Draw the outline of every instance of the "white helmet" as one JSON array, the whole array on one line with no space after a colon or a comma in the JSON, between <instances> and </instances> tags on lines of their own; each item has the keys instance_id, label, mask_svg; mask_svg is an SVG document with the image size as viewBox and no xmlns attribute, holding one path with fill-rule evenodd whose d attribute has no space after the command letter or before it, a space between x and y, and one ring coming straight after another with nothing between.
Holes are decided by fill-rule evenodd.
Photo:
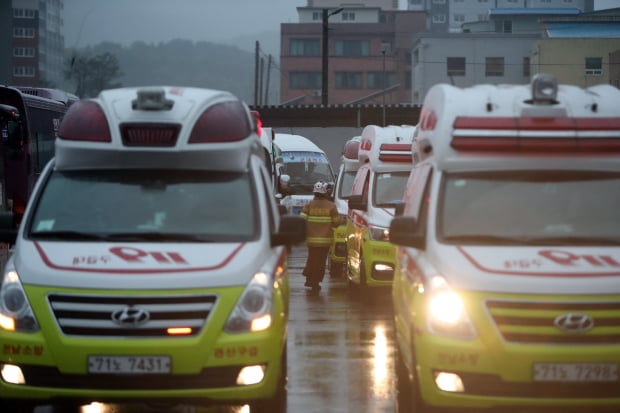
<instances>
[{"instance_id":1,"label":"white helmet","mask_svg":"<svg viewBox=\"0 0 620 413\"><path fill-rule=\"evenodd\" d=\"M319 181L314 184L313 193L323 194L327 194L328 192L328 183L327 183L323 181Z\"/></svg>"}]
</instances>

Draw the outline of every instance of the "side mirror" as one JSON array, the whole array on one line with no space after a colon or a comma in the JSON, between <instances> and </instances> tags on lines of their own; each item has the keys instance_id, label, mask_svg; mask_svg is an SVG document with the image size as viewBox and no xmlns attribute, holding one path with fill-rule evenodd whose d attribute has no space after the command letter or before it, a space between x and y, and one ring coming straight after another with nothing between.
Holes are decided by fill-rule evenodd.
<instances>
[{"instance_id":1,"label":"side mirror","mask_svg":"<svg viewBox=\"0 0 620 413\"><path fill-rule=\"evenodd\" d=\"M4 242L10 244L14 244L17 238L18 228L16 224L15 217L12 212L0 212L0 242Z\"/></svg>"},{"instance_id":2,"label":"side mirror","mask_svg":"<svg viewBox=\"0 0 620 413\"><path fill-rule=\"evenodd\" d=\"M365 211L367 210L367 203L363 201L363 196L361 195L352 195L348 198L348 202L349 208L354 209Z\"/></svg>"},{"instance_id":3,"label":"side mirror","mask_svg":"<svg viewBox=\"0 0 620 413\"><path fill-rule=\"evenodd\" d=\"M421 250L425 249L425 234L422 233L422 228L414 218L407 216L397 216L391 220L389 228L390 242L397 245L416 248Z\"/></svg>"},{"instance_id":4,"label":"side mirror","mask_svg":"<svg viewBox=\"0 0 620 413\"><path fill-rule=\"evenodd\" d=\"M305 241L306 237L306 220L302 217L298 215L283 215L280 219L280 224L279 231L271 235L271 244L272 246L297 244Z\"/></svg>"},{"instance_id":5,"label":"side mirror","mask_svg":"<svg viewBox=\"0 0 620 413\"><path fill-rule=\"evenodd\" d=\"M393 206L395 209L395 216L400 216L402 215L404 211L405 205L404 201L393 201L395 202L390 202L391 206Z\"/></svg>"}]
</instances>

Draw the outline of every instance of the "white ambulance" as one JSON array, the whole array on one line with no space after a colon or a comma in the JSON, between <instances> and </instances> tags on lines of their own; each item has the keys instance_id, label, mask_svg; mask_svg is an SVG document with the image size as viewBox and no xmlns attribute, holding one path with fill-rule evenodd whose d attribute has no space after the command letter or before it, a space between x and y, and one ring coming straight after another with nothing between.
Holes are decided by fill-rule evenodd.
<instances>
[{"instance_id":1,"label":"white ambulance","mask_svg":"<svg viewBox=\"0 0 620 413\"><path fill-rule=\"evenodd\" d=\"M329 160L325 152L317 145L306 137L294 134L276 133L274 141L278 155L276 159L276 169L278 188L281 195L280 204L291 214L299 214L306 203L313 199L313 187L316 182L323 181L333 186L335 179Z\"/></svg>"},{"instance_id":2,"label":"white ambulance","mask_svg":"<svg viewBox=\"0 0 620 413\"><path fill-rule=\"evenodd\" d=\"M289 283L285 245L305 240L305 221L300 217L279 215L260 145L248 107L228 92L184 87L152 87L105 90L96 98L75 102L62 120L55 145L55 158L50 161L38 181L17 234L13 233L14 251L3 271L0 287L0 400L3 409L16 404L20 412L35 404L78 405L93 402L136 402L186 404L249 404L251 411L284 411L285 396ZM2 219L2 237L10 238L11 227Z\"/></svg>"},{"instance_id":3,"label":"white ambulance","mask_svg":"<svg viewBox=\"0 0 620 413\"><path fill-rule=\"evenodd\" d=\"M348 202L348 210L346 244L346 275L351 287L370 287L391 286L394 272L395 246L389 242L389 225L396 212L396 208L402 203L404 189L412 166L412 142L416 127L407 125L391 125L383 127L375 125L368 125L362 131L358 154L359 165Z\"/></svg>"},{"instance_id":4,"label":"white ambulance","mask_svg":"<svg viewBox=\"0 0 620 413\"><path fill-rule=\"evenodd\" d=\"M619 411L620 399L620 90L609 85L582 88L558 84L552 76L542 74L534 76L531 85L480 85L463 89L442 83L431 88L423 103L417 137L418 160L408 181L403 215L393 219L390 226L391 241L398 244L396 273L393 286L394 319L398 346L398 372L401 403L416 411L429 407L477 410L493 408L521 411L526 408L561 409L579 408L586 412Z\"/></svg>"},{"instance_id":5,"label":"white ambulance","mask_svg":"<svg viewBox=\"0 0 620 413\"><path fill-rule=\"evenodd\" d=\"M346 142L343 147L340 164L335 186L333 192L333 199L338 209L339 214L341 218L341 224L334 229L334 240L328 258L328 263L330 275L337 277L342 275L345 267L346 251L346 219L348 211L348 200L359 165L358 153L361 136L355 136Z\"/></svg>"}]
</instances>

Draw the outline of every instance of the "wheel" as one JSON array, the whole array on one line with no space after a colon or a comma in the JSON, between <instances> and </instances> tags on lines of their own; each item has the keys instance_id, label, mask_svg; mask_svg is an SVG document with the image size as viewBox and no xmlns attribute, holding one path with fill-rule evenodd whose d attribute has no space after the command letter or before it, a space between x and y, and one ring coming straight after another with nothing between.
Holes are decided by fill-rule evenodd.
<instances>
[{"instance_id":1,"label":"wheel","mask_svg":"<svg viewBox=\"0 0 620 413\"><path fill-rule=\"evenodd\" d=\"M281 359L281 363L278 384L276 392L271 398L254 402L255 403L250 404L250 413L286 413L287 395L287 391L286 387L287 381L287 344L285 341Z\"/></svg>"},{"instance_id":2,"label":"wheel","mask_svg":"<svg viewBox=\"0 0 620 413\"><path fill-rule=\"evenodd\" d=\"M396 355L396 371L397 385L396 408L396 413L429 413L429 408L424 402L421 397L419 385L419 380L416 368L415 353L411 352L413 357L411 371L406 365L397 344Z\"/></svg>"}]
</instances>

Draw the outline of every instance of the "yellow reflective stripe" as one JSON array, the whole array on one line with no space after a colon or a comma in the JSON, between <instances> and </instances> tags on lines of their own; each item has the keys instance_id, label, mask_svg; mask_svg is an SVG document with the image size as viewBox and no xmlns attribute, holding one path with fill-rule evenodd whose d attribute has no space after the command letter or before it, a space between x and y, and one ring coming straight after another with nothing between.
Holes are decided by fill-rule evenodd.
<instances>
[{"instance_id":1,"label":"yellow reflective stripe","mask_svg":"<svg viewBox=\"0 0 620 413\"><path fill-rule=\"evenodd\" d=\"M313 216L308 216L308 222L319 223L330 223L332 222L332 218L331 217Z\"/></svg>"},{"instance_id":2,"label":"yellow reflective stripe","mask_svg":"<svg viewBox=\"0 0 620 413\"><path fill-rule=\"evenodd\" d=\"M332 238L318 237L307 237L306 240L307 243L324 244L331 244L332 242Z\"/></svg>"}]
</instances>

